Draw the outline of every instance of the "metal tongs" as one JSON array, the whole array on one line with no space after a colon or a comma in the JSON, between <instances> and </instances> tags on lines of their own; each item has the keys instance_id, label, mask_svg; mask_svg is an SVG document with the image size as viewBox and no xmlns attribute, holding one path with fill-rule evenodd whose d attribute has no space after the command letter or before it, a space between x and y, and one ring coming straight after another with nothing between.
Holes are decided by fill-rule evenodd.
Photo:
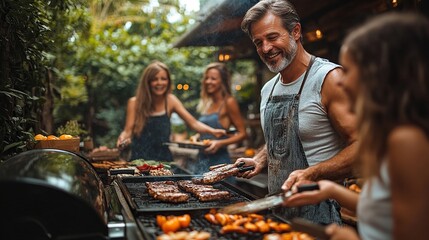
<instances>
[{"instance_id":1,"label":"metal tongs","mask_svg":"<svg viewBox=\"0 0 429 240\"><path fill-rule=\"evenodd\" d=\"M249 171L254 169L254 166L242 166L246 163L242 162L240 162L236 165L232 164L221 164L209 167L210 171L203 174L202 176L198 177L194 177L192 180L193 183L200 184L213 184L221 181L231 176L235 176L239 173Z\"/></svg>"},{"instance_id":2,"label":"metal tongs","mask_svg":"<svg viewBox=\"0 0 429 240\"><path fill-rule=\"evenodd\" d=\"M256 200L248 202L241 202L229 205L225 207L218 210L218 212L228 214L240 214L257 212L263 210L278 206L282 204L285 200L294 194L294 192L290 190L285 192L284 192ZM311 191L315 190L319 190L319 185L316 183L312 183L308 184L297 186L297 192Z\"/></svg>"}]
</instances>

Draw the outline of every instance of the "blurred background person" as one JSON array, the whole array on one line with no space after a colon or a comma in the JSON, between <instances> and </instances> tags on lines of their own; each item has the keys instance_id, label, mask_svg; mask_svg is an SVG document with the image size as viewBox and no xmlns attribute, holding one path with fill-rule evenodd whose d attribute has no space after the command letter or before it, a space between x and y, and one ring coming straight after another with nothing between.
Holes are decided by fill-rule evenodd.
<instances>
[{"instance_id":1,"label":"blurred background person","mask_svg":"<svg viewBox=\"0 0 429 240\"><path fill-rule=\"evenodd\" d=\"M221 164L225 163L230 165L231 159L228 150L228 145L233 144L237 144L243 141L246 137L244 121L240 112L239 106L236 100L231 94L231 83L230 74L225 64L217 62L208 65L205 70L203 76L199 103L197 109L201 114L198 120L213 128L229 130L233 126L235 132L219 138L209 133L205 133L195 137L201 140L210 139L209 146L199 152L197 161L194 166L189 166L193 172L198 174L207 172L209 166Z\"/></svg>"},{"instance_id":2,"label":"blurred background person","mask_svg":"<svg viewBox=\"0 0 429 240\"><path fill-rule=\"evenodd\" d=\"M366 181L359 195L337 184L327 180L319 181L320 190L297 194L288 199L283 205L290 207L316 203L329 198L336 199L340 204L348 209L357 211L359 235L361 239L427 239L427 232L429 228L429 177L427 173L429 163L429 20L421 16L409 13L390 13L375 18L349 34L344 41L340 53L340 62L345 70L341 85L354 104L352 110L357 114L359 151L359 166ZM354 229L332 225L326 230L332 239L360 239Z\"/></svg>"},{"instance_id":3,"label":"blurred background person","mask_svg":"<svg viewBox=\"0 0 429 240\"><path fill-rule=\"evenodd\" d=\"M171 79L168 67L163 63L156 60L145 68L141 77L135 96L128 100L125 128L118 137L117 146L122 149L125 145L131 144L131 155L130 160L139 159L166 161L173 161L172 155L168 147L162 144L170 141L171 128L170 117L174 111L193 129L199 132L209 133L218 136L225 134L225 130L217 129L212 128L196 120L185 108L178 98L171 93Z\"/></svg>"}]
</instances>

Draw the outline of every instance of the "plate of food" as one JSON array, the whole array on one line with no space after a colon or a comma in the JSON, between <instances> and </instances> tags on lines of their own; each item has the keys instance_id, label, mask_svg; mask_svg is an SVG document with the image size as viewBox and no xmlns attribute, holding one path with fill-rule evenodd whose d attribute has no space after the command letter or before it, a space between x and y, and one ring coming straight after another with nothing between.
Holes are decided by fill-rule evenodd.
<instances>
[{"instance_id":1,"label":"plate of food","mask_svg":"<svg viewBox=\"0 0 429 240\"><path fill-rule=\"evenodd\" d=\"M173 146L184 148L198 149L202 149L207 148L210 144L211 140L207 139L205 140L200 140L194 141L196 140L190 140L178 141L168 142L164 143L164 145Z\"/></svg>"}]
</instances>

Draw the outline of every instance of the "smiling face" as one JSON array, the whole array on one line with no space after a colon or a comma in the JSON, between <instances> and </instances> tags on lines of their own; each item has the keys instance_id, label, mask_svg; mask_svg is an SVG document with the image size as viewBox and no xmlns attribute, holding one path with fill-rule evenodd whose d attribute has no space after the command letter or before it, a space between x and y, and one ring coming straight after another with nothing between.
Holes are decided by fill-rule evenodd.
<instances>
[{"instance_id":1,"label":"smiling face","mask_svg":"<svg viewBox=\"0 0 429 240\"><path fill-rule=\"evenodd\" d=\"M348 96L352 104L350 105L355 106L356 101L359 93L358 94L359 82L359 70L358 66L351 57L349 51L347 47L343 46L340 51L339 60L340 63L343 67L343 75L342 80L340 83L340 85L344 90Z\"/></svg>"},{"instance_id":2,"label":"smiling face","mask_svg":"<svg viewBox=\"0 0 429 240\"><path fill-rule=\"evenodd\" d=\"M168 89L169 83L168 73L163 69L161 69L154 77L154 78L150 80L150 86L151 94L154 96L160 96L165 95Z\"/></svg>"},{"instance_id":3,"label":"smiling face","mask_svg":"<svg viewBox=\"0 0 429 240\"><path fill-rule=\"evenodd\" d=\"M218 70L216 69L212 68L208 70L207 70L204 77L204 81L203 81L205 89L207 93L207 94L211 95L217 92L222 90L222 81L221 76Z\"/></svg>"},{"instance_id":4,"label":"smiling face","mask_svg":"<svg viewBox=\"0 0 429 240\"><path fill-rule=\"evenodd\" d=\"M261 59L272 72L278 72L290 65L297 52L297 42L300 36L299 31L299 25L297 25L292 32L292 36L283 26L280 17L276 16L268 11L260 20L253 23L251 28L252 40Z\"/></svg>"}]
</instances>

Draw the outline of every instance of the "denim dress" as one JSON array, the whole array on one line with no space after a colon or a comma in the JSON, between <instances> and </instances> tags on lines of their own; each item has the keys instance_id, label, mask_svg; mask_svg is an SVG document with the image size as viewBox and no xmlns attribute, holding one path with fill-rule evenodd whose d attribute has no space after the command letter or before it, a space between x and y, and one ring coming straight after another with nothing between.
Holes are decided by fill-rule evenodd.
<instances>
[{"instance_id":1,"label":"denim dress","mask_svg":"<svg viewBox=\"0 0 429 240\"><path fill-rule=\"evenodd\" d=\"M139 136L134 135L132 140L131 147L131 156L130 160L141 159L149 160L166 161L173 161L172 154L167 146L162 143L170 142L171 126L170 119L168 114L167 107L167 101L165 107L165 114L158 116L150 116L147 120L147 122Z\"/></svg>"},{"instance_id":2,"label":"denim dress","mask_svg":"<svg viewBox=\"0 0 429 240\"><path fill-rule=\"evenodd\" d=\"M194 168L194 173L199 174L203 173L208 171L209 166L221 164L225 163L229 164L231 161L228 151L226 147L221 147L216 153L212 154L208 154L204 153L204 150L200 150L198 156L198 160ZM219 113L223 106L223 103L217 112L210 114L205 114L200 117L199 121L213 128L218 129L224 129L222 125L220 124L219 119ZM217 138L211 134L204 133L200 134L200 140L211 139L222 139L227 138L224 136L220 138Z\"/></svg>"}]
</instances>

